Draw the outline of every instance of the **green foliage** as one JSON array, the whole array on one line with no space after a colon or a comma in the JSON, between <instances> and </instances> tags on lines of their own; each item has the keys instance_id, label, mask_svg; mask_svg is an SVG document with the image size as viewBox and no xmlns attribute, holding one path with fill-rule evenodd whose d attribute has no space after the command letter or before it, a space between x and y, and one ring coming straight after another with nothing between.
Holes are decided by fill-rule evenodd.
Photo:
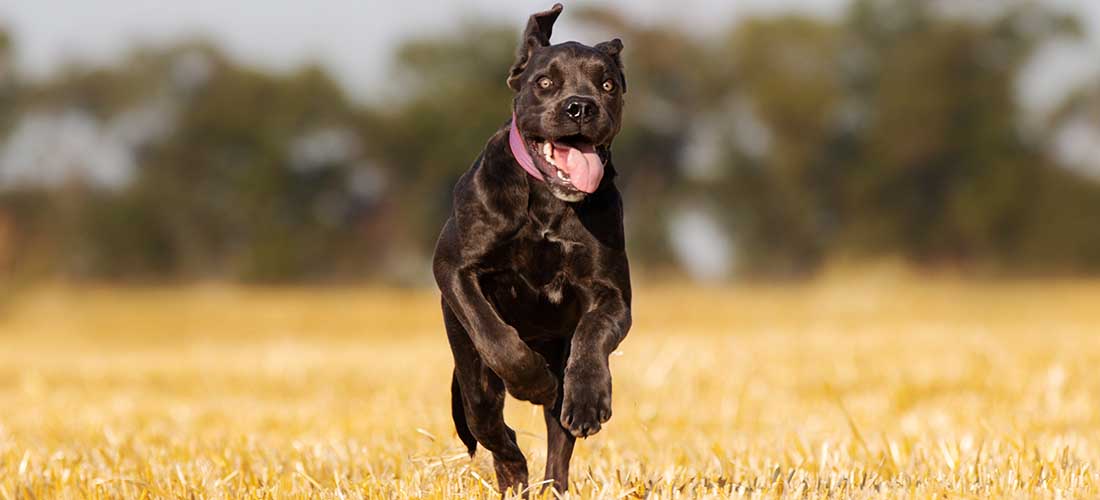
<instances>
[{"instance_id":1,"label":"green foliage","mask_svg":"<svg viewBox=\"0 0 1100 500\"><path fill-rule=\"evenodd\" d=\"M625 123L614 149L625 198L631 257L643 272L679 272L669 239L670 216L683 207L707 206L733 238L740 275L793 278L811 274L832 256L903 255L915 264L987 273L1100 272L1100 185L1058 164L1051 151L1052 132L1026 134L1015 83L1037 48L1048 40L1081 34L1077 20L1026 2L981 19L945 14L929 3L912 0L858 0L838 22L792 15L745 20L712 37L689 36L670 26L639 26L604 8L583 7L579 18L624 40L628 83ZM104 190L73 179L51 187L23 186L0 191L0 222L11 221L15 236L0 241L0 260L24 272L96 279L234 279L256 281L423 279L435 235L449 208L451 187L510 112L511 95L505 83L519 28L468 24L456 33L409 41L396 52L389 83L395 98L372 106L351 101L324 70L314 65L279 74L235 62L207 43L187 43L163 49L138 48L118 66L69 66L47 81L0 80L0 131L9 134L23 116L76 110L107 131L137 111L153 109L168 125L132 144L135 178L121 190ZM1054 132L1089 106L1100 109L1097 91L1075 92L1046 125ZM12 42L0 36L0 65L9 65Z\"/></svg>"},{"instance_id":2,"label":"green foliage","mask_svg":"<svg viewBox=\"0 0 1100 500\"><path fill-rule=\"evenodd\" d=\"M459 175L468 168L492 133L510 116L511 94L505 83L507 72L513 60L517 35L512 30L494 27L470 26L468 31L443 38L412 41L403 46L397 53L394 77L406 94L401 102L381 111L382 116L376 127L369 131L380 158L389 168L400 195L395 198L404 216L400 238L414 243L423 255L428 253L450 208L450 192Z\"/></svg>"}]
</instances>

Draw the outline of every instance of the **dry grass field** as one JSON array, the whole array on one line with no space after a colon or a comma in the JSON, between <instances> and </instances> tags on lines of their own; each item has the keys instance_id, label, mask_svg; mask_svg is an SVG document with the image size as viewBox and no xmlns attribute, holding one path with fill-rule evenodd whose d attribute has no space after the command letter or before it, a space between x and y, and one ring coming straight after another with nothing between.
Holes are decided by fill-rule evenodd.
<instances>
[{"instance_id":1,"label":"dry grass field","mask_svg":"<svg viewBox=\"0 0 1100 500\"><path fill-rule=\"evenodd\" d=\"M572 496L586 498L1034 498L1100 497L1100 283L1065 282L1001 283L862 279L793 286L748 286L723 289L641 288L636 292L635 328L614 358L614 417L600 434L579 443L573 463ZM47 288L23 293L0 307L0 498L496 498L491 465L483 453L468 459L453 431L448 404L451 363L433 291L334 289L257 289L200 286L183 289L117 288ZM509 400L508 420L517 430L535 480L540 479L545 455L541 414L531 406Z\"/></svg>"}]
</instances>

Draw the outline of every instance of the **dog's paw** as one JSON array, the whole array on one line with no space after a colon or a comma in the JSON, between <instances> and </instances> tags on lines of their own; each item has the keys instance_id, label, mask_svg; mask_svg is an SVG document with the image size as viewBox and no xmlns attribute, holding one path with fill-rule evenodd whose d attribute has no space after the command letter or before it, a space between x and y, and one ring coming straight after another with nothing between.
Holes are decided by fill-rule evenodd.
<instances>
[{"instance_id":1,"label":"dog's paw","mask_svg":"<svg viewBox=\"0 0 1100 500\"><path fill-rule=\"evenodd\" d=\"M609 369L605 363L594 362L583 366L571 366L566 371L564 387L564 397L561 415L561 424L576 437L585 437L595 434L601 429L601 425L611 418L611 378Z\"/></svg>"}]
</instances>

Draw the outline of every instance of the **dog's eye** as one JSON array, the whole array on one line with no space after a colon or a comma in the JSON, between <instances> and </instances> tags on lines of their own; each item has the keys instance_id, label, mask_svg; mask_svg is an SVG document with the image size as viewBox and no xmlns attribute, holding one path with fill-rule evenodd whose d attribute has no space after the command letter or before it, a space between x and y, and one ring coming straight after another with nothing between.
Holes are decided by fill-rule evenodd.
<instances>
[{"instance_id":1,"label":"dog's eye","mask_svg":"<svg viewBox=\"0 0 1100 500\"><path fill-rule=\"evenodd\" d=\"M538 84L540 88L546 89L552 86L553 82L550 78L546 77L543 77L538 80Z\"/></svg>"},{"instance_id":2,"label":"dog's eye","mask_svg":"<svg viewBox=\"0 0 1100 500\"><path fill-rule=\"evenodd\" d=\"M604 82L603 81L602 87L604 91L608 92L612 92L615 88L615 83L611 80L609 79Z\"/></svg>"}]
</instances>

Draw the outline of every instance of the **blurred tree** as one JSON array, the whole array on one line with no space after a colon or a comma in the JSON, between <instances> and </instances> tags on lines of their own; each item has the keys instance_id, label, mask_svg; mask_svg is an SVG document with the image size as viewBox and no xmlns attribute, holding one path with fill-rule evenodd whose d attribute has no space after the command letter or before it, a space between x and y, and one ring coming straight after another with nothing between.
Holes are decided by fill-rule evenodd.
<instances>
[{"instance_id":1,"label":"blurred tree","mask_svg":"<svg viewBox=\"0 0 1100 500\"><path fill-rule=\"evenodd\" d=\"M1064 175L1054 169L1038 145L1027 142L1021 134L1022 112L1014 91L1016 79L1038 45L1051 37L1078 33L1073 22L1031 5L1010 9L988 22L951 19L938 15L934 4L899 0L882 1L864 0L853 5L848 24L858 51L870 59L851 79L862 92L862 108L870 111L859 141L863 148L845 183L846 244L858 251L871 252L896 249L923 263L1004 265L1029 235L1024 224L1027 214L1037 209L1031 190L1043 177Z\"/></svg>"},{"instance_id":2,"label":"blurred tree","mask_svg":"<svg viewBox=\"0 0 1100 500\"><path fill-rule=\"evenodd\" d=\"M429 256L442 222L449 212L453 185L474 160L491 134L510 117L511 93L505 83L508 69L512 63L518 38L514 30L497 27L471 25L460 31L439 37L408 41L397 50L393 75L395 86L403 90L401 99L380 111L381 125L374 129L373 141L394 177L396 190L402 193L398 202L404 217L391 236L425 262Z\"/></svg>"},{"instance_id":3,"label":"blurred tree","mask_svg":"<svg viewBox=\"0 0 1100 500\"><path fill-rule=\"evenodd\" d=\"M352 276L364 276L369 268L367 259L378 255L362 245L366 234L356 232L355 223L375 200L363 200L355 192L351 177L364 166L363 113L350 103L329 76L318 67L307 67L286 75L273 75L231 64L216 54L203 53L209 67L201 71L205 76L185 86L172 88L178 104L171 140L155 144L145 152L137 190L157 202L159 226L167 229L173 238L177 264L187 275L232 274L250 280L309 279L332 275L336 263L351 257L345 254L351 247L361 252L360 269L339 268Z\"/></svg>"},{"instance_id":4,"label":"blurred tree","mask_svg":"<svg viewBox=\"0 0 1100 500\"><path fill-rule=\"evenodd\" d=\"M1042 4L1013 2L969 16L961 4L912 0L855 0L839 21L788 15L745 19L712 37L630 22L609 9L585 6L578 17L597 30L623 37L628 78L624 127L615 145L632 259L643 273L677 276L695 244L711 244L710 261L735 260L742 277L808 277L833 256L904 255L917 265L1003 273L1100 272L1100 185L1083 170L1065 168L1054 146L1069 123L1097 121L1081 111L1100 109L1100 91L1085 89L1071 97L1044 130L1026 130L1015 83L1037 49L1048 41L1081 33L1075 21ZM14 43L0 32L0 268L92 279L236 279L252 281L415 280L428 276L426 261L450 203L452 185L508 115L512 96L504 82L520 32L515 26L466 25L449 34L409 41L396 51L390 85L395 97L372 107L351 101L326 71L314 65L278 73L234 62L208 43L194 42L167 47L138 47L116 65L70 64L45 81L23 81L12 67ZM688 219L694 231L726 232L734 244L675 230Z\"/></svg>"},{"instance_id":5,"label":"blurred tree","mask_svg":"<svg viewBox=\"0 0 1100 500\"><path fill-rule=\"evenodd\" d=\"M842 32L824 22L802 17L782 17L773 19L749 20L731 33L726 48L735 70L727 99L737 105L729 107L732 122L756 123L765 131L761 138L736 138L749 132L734 127L730 132L735 138L729 145L727 168L731 171L719 188L727 192L731 227L743 248L742 268L769 275L799 276L815 269L823 258L839 216L837 195L847 160L835 143L842 138L845 100L842 71Z\"/></svg>"},{"instance_id":6,"label":"blurred tree","mask_svg":"<svg viewBox=\"0 0 1100 500\"><path fill-rule=\"evenodd\" d=\"M734 124L746 114L761 125L768 147L762 152L738 138L736 125L728 148L730 174L720 188L728 194L732 230L737 234L748 270L769 275L798 275L816 269L824 256L838 253L864 255L903 253L919 263L1011 270L1025 258L1023 247L1041 246L1027 221L1041 211L1033 189L1040 184L1054 190L1068 174L1054 166L1039 142L1029 141L1021 134L1022 115L1014 91L1016 79L1037 46L1052 37L1079 34L1074 20L1026 3L985 22L944 16L933 3L907 0L855 1L843 25L796 17L750 20L732 30L729 46L735 69L729 88L733 101L743 103L729 111ZM1075 207L1100 194L1096 186L1082 186ZM1060 264L1079 268L1085 262L1060 260Z\"/></svg>"},{"instance_id":7,"label":"blurred tree","mask_svg":"<svg viewBox=\"0 0 1100 500\"><path fill-rule=\"evenodd\" d=\"M259 281L365 277L377 268L370 261L386 249L368 221L386 204L379 187L385 176L367 160L365 112L348 101L339 87L318 67L306 67L286 75L272 74L234 64L206 43L191 43L165 49L136 51L116 68L69 67L56 79L34 88L22 104L28 113L58 110L86 115L106 140L119 141L139 167L121 191L101 190L75 179L38 204L52 248L47 249L70 275L103 278L166 277L232 277Z\"/></svg>"}]
</instances>

